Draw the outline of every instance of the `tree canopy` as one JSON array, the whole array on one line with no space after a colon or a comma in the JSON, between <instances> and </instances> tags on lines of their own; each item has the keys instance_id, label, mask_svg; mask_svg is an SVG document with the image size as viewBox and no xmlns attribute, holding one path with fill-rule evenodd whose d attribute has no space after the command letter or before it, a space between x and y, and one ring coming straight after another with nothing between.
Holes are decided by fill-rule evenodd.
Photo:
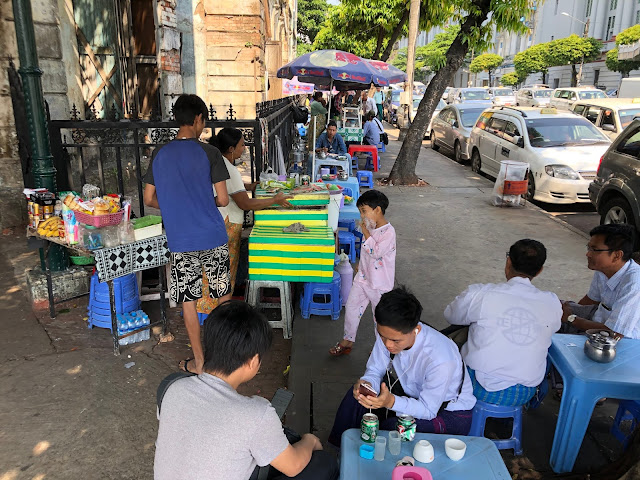
<instances>
[{"instance_id":1,"label":"tree canopy","mask_svg":"<svg viewBox=\"0 0 640 480\"><path fill-rule=\"evenodd\" d=\"M511 72L503 75L500 80L501 84L507 86L515 86L519 84L522 80L521 79L516 72Z\"/></svg>"},{"instance_id":2,"label":"tree canopy","mask_svg":"<svg viewBox=\"0 0 640 480\"><path fill-rule=\"evenodd\" d=\"M401 37L408 34L407 22L409 17L409 2L405 0L343 0L340 4L330 8L327 19L316 37L313 47L317 49L338 49L347 51L366 58L379 59L385 61L390 57L393 46ZM459 18L459 14L455 13L453 2L447 2L446 7L439 3L423 0L421 4L420 25L420 30L428 30L434 26L443 24L450 19L455 22Z\"/></svg>"},{"instance_id":3,"label":"tree canopy","mask_svg":"<svg viewBox=\"0 0 640 480\"><path fill-rule=\"evenodd\" d=\"M486 70L489 74L489 85L492 86L493 85L492 78L492 72L503 63L504 59L500 55L492 53L486 53L478 56L474 58L469 67L469 70L473 73L479 73Z\"/></svg>"},{"instance_id":4,"label":"tree canopy","mask_svg":"<svg viewBox=\"0 0 640 480\"><path fill-rule=\"evenodd\" d=\"M575 65L582 62L588 63L593 61L598 58L603 44L601 41L591 37L586 38L573 34L568 37L557 39L548 43L547 58L547 62L549 66L553 66L572 65L572 86L577 86L577 74Z\"/></svg>"},{"instance_id":5,"label":"tree canopy","mask_svg":"<svg viewBox=\"0 0 640 480\"><path fill-rule=\"evenodd\" d=\"M312 45L326 18L329 5L326 0L298 0L297 29L297 54L300 55L313 51Z\"/></svg>"},{"instance_id":6,"label":"tree canopy","mask_svg":"<svg viewBox=\"0 0 640 480\"><path fill-rule=\"evenodd\" d=\"M640 60L619 60L618 55L619 51L617 46L631 44L639 40L640 40L640 25L635 25L620 32L616 37L616 47L607 52L605 64L609 70L621 73L623 77L627 77L632 70L640 69Z\"/></svg>"},{"instance_id":7,"label":"tree canopy","mask_svg":"<svg viewBox=\"0 0 640 480\"><path fill-rule=\"evenodd\" d=\"M519 77L524 79L530 74L539 72L543 74L543 82L545 81L549 66L548 61L548 43L537 44L514 55L514 64L516 73Z\"/></svg>"}]
</instances>

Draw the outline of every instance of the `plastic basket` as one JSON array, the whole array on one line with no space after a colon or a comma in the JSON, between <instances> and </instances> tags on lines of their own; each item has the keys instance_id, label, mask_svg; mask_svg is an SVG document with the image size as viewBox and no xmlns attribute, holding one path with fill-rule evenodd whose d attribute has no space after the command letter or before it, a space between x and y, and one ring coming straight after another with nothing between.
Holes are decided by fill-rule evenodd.
<instances>
[{"instance_id":1,"label":"plastic basket","mask_svg":"<svg viewBox=\"0 0 640 480\"><path fill-rule=\"evenodd\" d=\"M95 263L95 259L93 257L89 256L71 256L69 257L72 263L76 265L90 265Z\"/></svg>"},{"instance_id":2,"label":"plastic basket","mask_svg":"<svg viewBox=\"0 0 640 480\"><path fill-rule=\"evenodd\" d=\"M100 227L104 227L108 226L117 225L121 223L123 216L123 212L124 211L120 210L114 213L103 215L92 215L77 211L75 214L76 218L79 222L89 226Z\"/></svg>"}]
</instances>

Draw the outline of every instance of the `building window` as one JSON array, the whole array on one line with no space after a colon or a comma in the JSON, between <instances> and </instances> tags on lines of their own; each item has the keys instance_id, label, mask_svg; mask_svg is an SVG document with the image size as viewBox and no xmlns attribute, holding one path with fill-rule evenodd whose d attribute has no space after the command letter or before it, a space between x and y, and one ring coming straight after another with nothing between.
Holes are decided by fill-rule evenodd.
<instances>
[{"instance_id":1,"label":"building window","mask_svg":"<svg viewBox=\"0 0 640 480\"><path fill-rule=\"evenodd\" d=\"M640 10L639 10L637 11L636 12L635 18L635 22L636 24L640 23Z\"/></svg>"},{"instance_id":2,"label":"building window","mask_svg":"<svg viewBox=\"0 0 640 480\"><path fill-rule=\"evenodd\" d=\"M590 17L592 9L593 0L587 0L586 7L585 15L586 17Z\"/></svg>"},{"instance_id":3,"label":"building window","mask_svg":"<svg viewBox=\"0 0 640 480\"><path fill-rule=\"evenodd\" d=\"M606 33L605 40L608 40L612 38L615 21L615 15L609 17L607 23L607 28Z\"/></svg>"},{"instance_id":4,"label":"building window","mask_svg":"<svg viewBox=\"0 0 640 480\"><path fill-rule=\"evenodd\" d=\"M553 41L554 40L554 36L552 35L551 37L551 41Z\"/></svg>"},{"instance_id":5,"label":"building window","mask_svg":"<svg viewBox=\"0 0 640 480\"><path fill-rule=\"evenodd\" d=\"M611 0L610 5L610 10L616 10L617 8L617 0Z\"/></svg>"}]
</instances>

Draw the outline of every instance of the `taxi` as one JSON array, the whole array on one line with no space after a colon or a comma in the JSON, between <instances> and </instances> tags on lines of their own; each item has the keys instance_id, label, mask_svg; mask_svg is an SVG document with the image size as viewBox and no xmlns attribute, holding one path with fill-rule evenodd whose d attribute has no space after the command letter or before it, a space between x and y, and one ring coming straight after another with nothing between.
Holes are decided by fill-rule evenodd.
<instances>
[{"instance_id":1,"label":"taxi","mask_svg":"<svg viewBox=\"0 0 640 480\"><path fill-rule=\"evenodd\" d=\"M495 178L499 173L501 161L508 160L529 163L527 199L549 203L565 204L590 202L588 188L591 181L595 178L600 159L611 143L609 139L586 119L568 111L547 107L543 108L529 107L495 107L484 110L471 132L469 146L472 170L476 172L483 172Z\"/></svg>"},{"instance_id":2,"label":"taxi","mask_svg":"<svg viewBox=\"0 0 640 480\"><path fill-rule=\"evenodd\" d=\"M607 99L582 100L575 103L571 109L576 113L583 116L592 123L613 141L633 120L635 116L640 116L640 98L611 98Z\"/></svg>"}]
</instances>

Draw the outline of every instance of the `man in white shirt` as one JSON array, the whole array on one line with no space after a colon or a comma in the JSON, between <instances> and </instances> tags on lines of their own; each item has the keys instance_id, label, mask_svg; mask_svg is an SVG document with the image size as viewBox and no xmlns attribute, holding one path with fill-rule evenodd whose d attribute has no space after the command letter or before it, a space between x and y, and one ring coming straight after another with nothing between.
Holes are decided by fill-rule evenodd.
<instances>
[{"instance_id":1,"label":"man in white shirt","mask_svg":"<svg viewBox=\"0 0 640 480\"><path fill-rule=\"evenodd\" d=\"M365 373L346 394L338 410L328 441L339 448L343 432L351 428L358 428L363 415L372 411L379 417L379 430L395 430L398 416L404 414L414 417L417 432L467 435L471 426L472 410L476 401L472 393L472 387L457 347L454 342L430 327L420 322L422 308L416 297L401 287L383 294L375 310L377 336L373 349L366 366ZM377 393L373 396L360 393L361 384L366 384Z\"/></svg>"},{"instance_id":2,"label":"man in white shirt","mask_svg":"<svg viewBox=\"0 0 640 480\"><path fill-rule=\"evenodd\" d=\"M374 111L374 117L377 111L377 106L375 100L371 97L368 96L368 92L367 91L363 91L362 96L363 116L366 116L369 112Z\"/></svg>"},{"instance_id":3,"label":"man in white shirt","mask_svg":"<svg viewBox=\"0 0 640 480\"><path fill-rule=\"evenodd\" d=\"M589 232L591 237L587 246L587 267L595 272L588 292L578 303L568 302L563 303L563 331L582 331L590 329L602 329L609 330L621 336L640 340L640 266L632 260L634 240L634 230L632 226L624 224L610 224L597 226Z\"/></svg>"},{"instance_id":4,"label":"man in white shirt","mask_svg":"<svg viewBox=\"0 0 640 480\"><path fill-rule=\"evenodd\" d=\"M475 284L470 286L445 308L444 315L448 322L455 325L469 325L468 340L460 350L471 375L474 395L477 399L492 404L515 406L527 404L545 376L547 351L551 343L551 337L561 326L562 307L558 297L554 293L542 291L533 286L531 282L542 270L546 257L546 250L541 242L524 238L512 245L507 255L505 269L506 283L496 284Z\"/></svg>"}]
</instances>

